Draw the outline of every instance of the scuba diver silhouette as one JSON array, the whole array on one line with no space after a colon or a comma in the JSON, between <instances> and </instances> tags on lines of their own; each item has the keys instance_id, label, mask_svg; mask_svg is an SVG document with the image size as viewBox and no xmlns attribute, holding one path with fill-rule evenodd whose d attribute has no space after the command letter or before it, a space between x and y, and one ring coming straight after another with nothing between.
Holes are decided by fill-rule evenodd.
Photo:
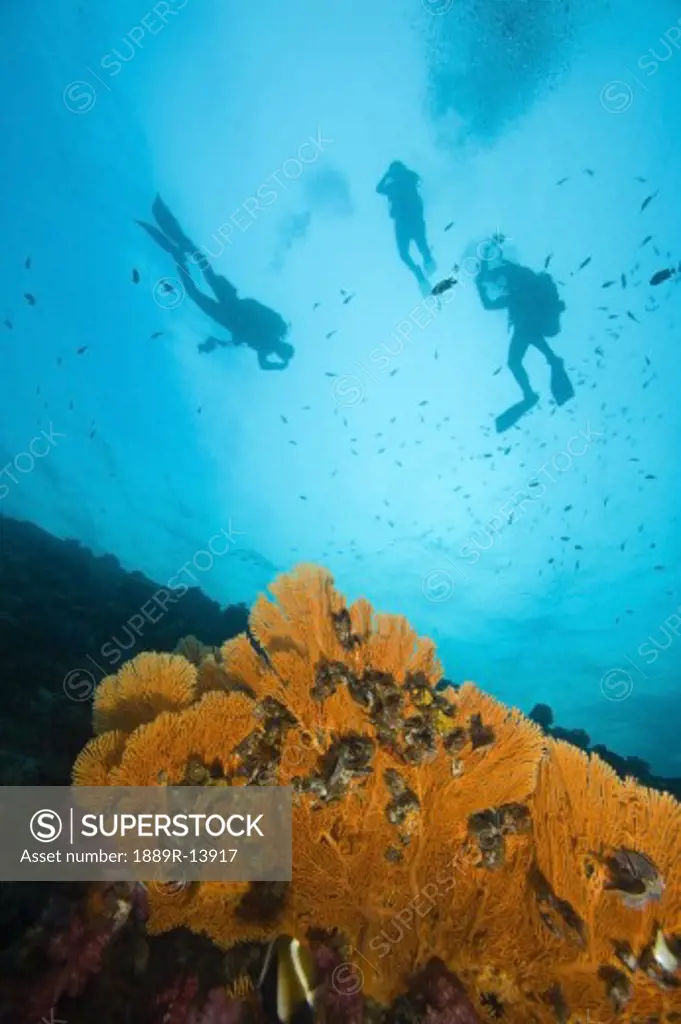
<instances>
[{"instance_id":1,"label":"scuba diver silhouette","mask_svg":"<svg viewBox=\"0 0 681 1024\"><path fill-rule=\"evenodd\" d=\"M430 286L426 276L435 272L435 264L427 241L423 202L419 192L420 176L399 161L393 161L376 188L377 193L387 196L389 203L389 215L394 220L397 249L401 260L414 275L424 296L430 294ZM412 242L417 246L423 260L423 269L411 258L410 249Z\"/></svg>"},{"instance_id":2,"label":"scuba diver silhouette","mask_svg":"<svg viewBox=\"0 0 681 1024\"><path fill-rule=\"evenodd\" d=\"M560 315L565 309L565 303L560 300L553 278L545 272L539 274L500 255L496 260L483 259L475 281L484 310L508 309L509 327L512 331L508 357L508 366L523 394L523 399L500 415L496 420L497 432L503 432L515 424L519 418L535 406L540 397L532 388L523 361L530 346L534 346L545 358L551 370L551 393L557 405L563 405L574 396L574 389L564 368L564 361L555 354L545 338L556 336L560 331ZM500 239L494 239L498 254Z\"/></svg>"},{"instance_id":3,"label":"scuba diver silhouette","mask_svg":"<svg viewBox=\"0 0 681 1024\"><path fill-rule=\"evenodd\" d=\"M211 336L197 347L200 352L210 352L219 346L223 347L247 345L257 353L259 366L264 370L282 370L287 368L295 350L285 339L290 327L278 313L254 299L241 299L234 285L223 276L215 273L208 260L182 231L176 219L158 196L152 207L157 226L141 221L137 221L164 250L172 255L183 277L186 293L205 314L217 324L229 332L230 338L225 340ZM193 263L201 270L204 280L213 293L214 298L201 292L191 276L187 262L190 255Z\"/></svg>"}]
</instances>

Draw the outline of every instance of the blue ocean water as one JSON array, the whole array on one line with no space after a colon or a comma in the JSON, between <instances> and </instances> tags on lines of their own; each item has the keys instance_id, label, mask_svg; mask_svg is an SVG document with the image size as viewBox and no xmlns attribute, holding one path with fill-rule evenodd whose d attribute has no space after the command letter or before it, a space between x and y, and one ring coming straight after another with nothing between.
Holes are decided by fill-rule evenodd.
<instances>
[{"instance_id":1,"label":"blue ocean water","mask_svg":"<svg viewBox=\"0 0 681 1024\"><path fill-rule=\"evenodd\" d=\"M437 641L448 679L474 681L522 711L547 702L563 727L587 729L593 741L648 759L658 773L681 774L678 734L681 604L678 511L679 366L676 356L681 274L651 286L655 272L680 267L681 19L678 4L582 0L391 0L238 4L228 0L120 0L118 4L73 3L10 5L3 13L2 363L1 508L163 581L190 579L221 603L251 602L276 574L304 560L325 564L351 599L364 594L381 610L400 613ZM505 258L540 272L547 264L566 307L551 345L564 361L576 395L560 408L552 401L547 363L534 347L524 361L540 401L508 431L497 435L494 419L521 396L507 364L509 336L505 313L483 310L476 285L476 257L501 233ZM136 221L151 223L158 194L217 274L284 317L295 353L284 372L264 372L248 346L199 350L209 336L225 336L193 300L192 288L208 289L196 258L188 277ZM376 186L394 160L419 173L428 239L438 268L429 285L452 275L457 283L434 302L399 258L386 199Z\"/></svg>"}]
</instances>

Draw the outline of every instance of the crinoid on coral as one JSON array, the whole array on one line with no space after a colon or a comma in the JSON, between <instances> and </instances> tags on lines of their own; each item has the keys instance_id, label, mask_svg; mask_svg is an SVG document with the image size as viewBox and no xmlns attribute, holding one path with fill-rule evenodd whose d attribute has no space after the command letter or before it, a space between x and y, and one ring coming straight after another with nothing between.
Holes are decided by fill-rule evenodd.
<instances>
[{"instance_id":1,"label":"crinoid on coral","mask_svg":"<svg viewBox=\"0 0 681 1024\"><path fill-rule=\"evenodd\" d=\"M620 780L599 760L542 735L537 725L466 683L454 693L435 689L442 675L432 642L418 637L401 616L375 615L365 599L348 606L325 570L305 565L277 580L252 608L248 632L207 653L193 643L195 666L178 656L142 655L103 683L95 698L95 738L78 758L73 780L88 784L293 785L293 882L272 884L200 882L174 893L150 892L150 929L158 932L185 925L225 946L287 934L303 939L333 934L368 997L383 1005L409 998L410 984L436 961L460 979L482 1020L510 1022L644 1021L671 1022L681 1011L681 810L672 798Z\"/></svg>"}]
</instances>

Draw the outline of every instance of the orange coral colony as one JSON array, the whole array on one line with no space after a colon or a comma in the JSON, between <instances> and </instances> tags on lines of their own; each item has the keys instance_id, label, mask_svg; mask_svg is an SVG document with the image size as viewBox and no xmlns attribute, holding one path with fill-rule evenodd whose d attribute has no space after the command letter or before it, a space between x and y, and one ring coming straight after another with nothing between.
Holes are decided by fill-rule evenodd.
<instances>
[{"instance_id":1,"label":"orange coral colony","mask_svg":"<svg viewBox=\"0 0 681 1024\"><path fill-rule=\"evenodd\" d=\"M73 782L84 785L293 785L293 878L291 884L197 882L183 889L150 891L150 931L160 932L184 925L224 946L288 933L301 939L318 930L335 934L363 982L364 994L388 1006L418 970L437 956L462 980L482 1020L516 1022L668 1022L681 1020L681 808L671 797L619 779L602 760L544 736L535 724L467 683L452 694L435 689L442 672L432 641L417 637L403 617L375 614L364 599L348 607L325 569L304 565L277 580L252 608L249 630L215 652L191 642L181 655L142 654L100 685L93 708L96 736L77 758Z\"/></svg>"}]
</instances>

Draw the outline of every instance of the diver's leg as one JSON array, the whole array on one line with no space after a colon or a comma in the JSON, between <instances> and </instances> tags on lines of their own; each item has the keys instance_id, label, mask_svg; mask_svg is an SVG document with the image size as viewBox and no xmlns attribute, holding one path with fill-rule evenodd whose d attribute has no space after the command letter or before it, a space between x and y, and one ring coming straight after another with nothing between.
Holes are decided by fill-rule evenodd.
<instances>
[{"instance_id":1,"label":"diver's leg","mask_svg":"<svg viewBox=\"0 0 681 1024\"><path fill-rule=\"evenodd\" d=\"M186 269L186 265L180 261L177 265L180 272L184 273L185 279L183 285L185 292L196 305L211 319L222 326L220 317L221 311L221 306L219 302L201 292Z\"/></svg>"},{"instance_id":2,"label":"diver's leg","mask_svg":"<svg viewBox=\"0 0 681 1024\"><path fill-rule=\"evenodd\" d=\"M396 222L396 238L399 255L402 261L412 273L416 279L422 296L425 297L429 296L431 292L431 286L422 268L411 258L409 250L413 238L410 232L404 226Z\"/></svg>"},{"instance_id":3,"label":"diver's leg","mask_svg":"<svg viewBox=\"0 0 681 1024\"><path fill-rule=\"evenodd\" d=\"M395 220L395 230L396 240L399 257L412 273L416 273L420 270L417 265L412 259L410 253L410 247L412 240L412 235L401 222Z\"/></svg>"},{"instance_id":4,"label":"diver's leg","mask_svg":"<svg viewBox=\"0 0 681 1024\"><path fill-rule=\"evenodd\" d=\"M508 367L522 391L523 395L525 401L535 401L537 397L530 384L529 377L522 364L524 358L531 341L516 331L512 336L509 349L508 362Z\"/></svg>"},{"instance_id":5,"label":"diver's leg","mask_svg":"<svg viewBox=\"0 0 681 1024\"><path fill-rule=\"evenodd\" d=\"M414 224L413 237L414 241L422 257L426 273L430 274L434 273L436 266L433 258L432 253L427 241L425 220L423 216Z\"/></svg>"},{"instance_id":6,"label":"diver's leg","mask_svg":"<svg viewBox=\"0 0 681 1024\"><path fill-rule=\"evenodd\" d=\"M564 360L555 353L543 337L532 339L532 344L539 350L546 359L551 370L550 387L552 396L557 405L562 406L574 396L574 387L565 369Z\"/></svg>"},{"instance_id":7,"label":"diver's leg","mask_svg":"<svg viewBox=\"0 0 681 1024\"><path fill-rule=\"evenodd\" d=\"M540 336L532 338L529 344L532 344L544 357L551 366L562 361L556 354L545 339Z\"/></svg>"}]
</instances>

